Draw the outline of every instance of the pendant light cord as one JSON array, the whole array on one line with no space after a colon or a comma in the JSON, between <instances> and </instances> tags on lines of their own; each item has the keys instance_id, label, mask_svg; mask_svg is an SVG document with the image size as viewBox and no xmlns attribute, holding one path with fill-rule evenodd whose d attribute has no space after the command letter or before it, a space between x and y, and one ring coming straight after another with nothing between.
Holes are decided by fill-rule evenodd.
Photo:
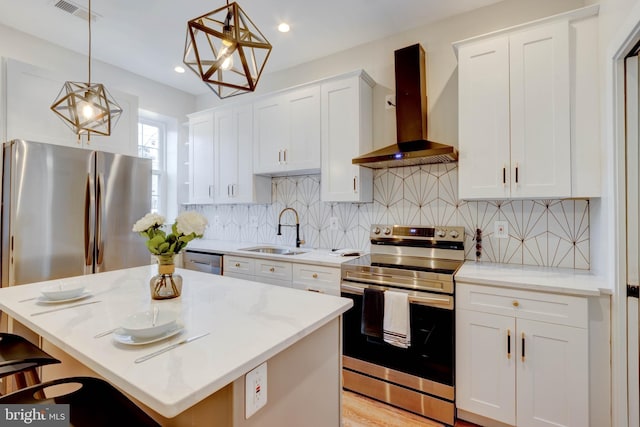
<instances>
[{"instance_id":1,"label":"pendant light cord","mask_svg":"<svg viewBox=\"0 0 640 427\"><path fill-rule=\"evenodd\" d=\"M91 22L92 18L91 11L91 0L89 0L89 4L88 2L89 7L88 26L89 31L89 35L88 62L88 84L90 87L91 81L91 46L92 42L91 37Z\"/></svg>"}]
</instances>

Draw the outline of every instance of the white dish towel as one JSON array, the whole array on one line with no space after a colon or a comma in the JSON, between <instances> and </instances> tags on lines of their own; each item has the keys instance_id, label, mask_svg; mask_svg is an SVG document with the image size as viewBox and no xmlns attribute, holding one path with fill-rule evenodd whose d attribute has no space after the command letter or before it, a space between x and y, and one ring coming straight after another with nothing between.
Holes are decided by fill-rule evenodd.
<instances>
[{"instance_id":1,"label":"white dish towel","mask_svg":"<svg viewBox=\"0 0 640 427\"><path fill-rule=\"evenodd\" d=\"M408 294L403 292L387 291L384 294L383 340L386 342L397 347L406 348L410 347L410 316Z\"/></svg>"}]
</instances>

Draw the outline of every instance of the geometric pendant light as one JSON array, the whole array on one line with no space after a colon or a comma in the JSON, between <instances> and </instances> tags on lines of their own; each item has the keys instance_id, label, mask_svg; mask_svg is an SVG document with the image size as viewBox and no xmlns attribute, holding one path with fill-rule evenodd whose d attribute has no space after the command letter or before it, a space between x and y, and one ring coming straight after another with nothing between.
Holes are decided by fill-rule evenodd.
<instances>
[{"instance_id":1,"label":"geometric pendant light","mask_svg":"<svg viewBox=\"0 0 640 427\"><path fill-rule=\"evenodd\" d=\"M116 124L123 110L116 102L104 86L99 83L91 83L91 0L89 0L89 41L88 64L88 82L65 82L56 99L50 108L78 135L78 141L83 133L87 133L88 142L92 133L109 136L113 128Z\"/></svg>"},{"instance_id":2,"label":"geometric pendant light","mask_svg":"<svg viewBox=\"0 0 640 427\"><path fill-rule=\"evenodd\" d=\"M187 22L187 33L183 58L184 64L199 76L202 81L220 98L225 98L254 91L256 87L272 48L264 36L235 1L231 3L227 0L227 5Z\"/></svg>"}]
</instances>

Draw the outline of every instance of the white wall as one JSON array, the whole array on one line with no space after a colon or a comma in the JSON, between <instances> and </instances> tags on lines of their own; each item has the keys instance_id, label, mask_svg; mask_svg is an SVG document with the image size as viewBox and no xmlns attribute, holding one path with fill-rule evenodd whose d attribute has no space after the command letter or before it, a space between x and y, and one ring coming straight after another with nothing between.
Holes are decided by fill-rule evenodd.
<instances>
[{"instance_id":1,"label":"white wall","mask_svg":"<svg viewBox=\"0 0 640 427\"><path fill-rule=\"evenodd\" d=\"M186 121L186 114L194 111L196 105L194 96L119 68L96 60L92 60L92 80L104 84L109 90L111 88L137 96L139 100L139 108L176 118L181 122ZM87 56L66 49L0 24L0 57L12 58L24 62L68 76L68 80L77 81L87 81Z\"/></svg>"}]
</instances>

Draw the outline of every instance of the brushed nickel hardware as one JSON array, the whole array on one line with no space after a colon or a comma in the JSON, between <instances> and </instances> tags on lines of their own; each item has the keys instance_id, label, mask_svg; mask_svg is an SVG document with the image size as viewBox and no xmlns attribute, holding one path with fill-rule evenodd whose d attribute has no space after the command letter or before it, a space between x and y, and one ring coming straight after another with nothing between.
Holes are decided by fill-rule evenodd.
<instances>
[{"instance_id":1,"label":"brushed nickel hardware","mask_svg":"<svg viewBox=\"0 0 640 427\"><path fill-rule=\"evenodd\" d=\"M510 359L511 357L511 333L509 328L507 331L507 358Z\"/></svg>"}]
</instances>

